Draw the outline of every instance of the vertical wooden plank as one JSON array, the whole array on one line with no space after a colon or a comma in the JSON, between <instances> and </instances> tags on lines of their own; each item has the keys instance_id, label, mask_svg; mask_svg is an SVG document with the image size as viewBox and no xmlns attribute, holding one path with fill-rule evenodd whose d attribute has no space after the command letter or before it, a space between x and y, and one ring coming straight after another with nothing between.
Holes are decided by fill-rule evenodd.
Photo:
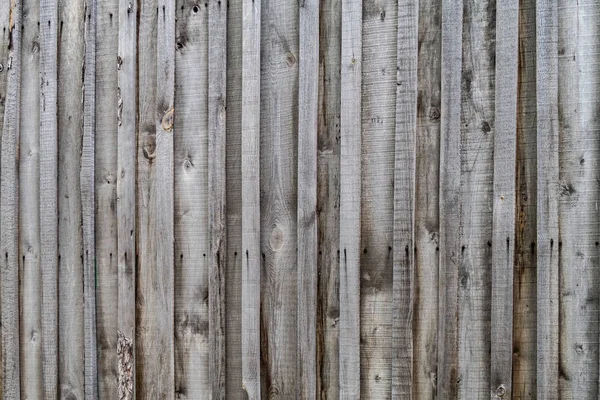
<instances>
[{"instance_id":1,"label":"vertical wooden plank","mask_svg":"<svg viewBox=\"0 0 600 400\"><path fill-rule=\"evenodd\" d=\"M84 2L72 0L59 1L58 70L58 130L59 136L58 153L58 249L59 253L58 278L59 309L58 313L59 383L59 395L64 398L69 397L84 398L84 370L85 366L84 345L84 310L82 212L80 178L83 129L83 69L85 44L84 39L84 26L85 6Z\"/></svg>"},{"instance_id":2,"label":"vertical wooden plank","mask_svg":"<svg viewBox=\"0 0 600 400\"><path fill-rule=\"evenodd\" d=\"M460 160L460 197L462 238L460 244L460 260L458 273L459 315L459 398L471 397L484 398L490 396L490 328L492 252L490 245L492 238L493 207L494 103L495 61L495 22L496 0L464 0L464 7L462 45L462 60Z\"/></svg>"},{"instance_id":3,"label":"vertical wooden plank","mask_svg":"<svg viewBox=\"0 0 600 400\"><path fill-rule=\"evenodd\" d=\"M596 0L582 0L575 2L560 0L558 4L558 76L559 194L558 198L559 206L558 223L560 227L559 252L559 298L553 300L559 302L559 398L564 399L598 399L598 390L599 288L600 283L598 254L599 226L597 205L599 200L598 174L600 151L598 112L600 101L598 97L599 66L600 2Z\"/></svg>"},{"instance_id":4,"label":"vertical wooden plank","mask_svg":"<svg viewBox=\"0 0 600 400\"><path fill-rule=\"evenodd\" d=\"M157 386L163 383L158 379L161 369L167 367L169 354L160 353L166 349L157 350L157 325L162 315L157 315L156 285L162 278L159 274L156 255L156 238L154 234L156 227L156 205L154 192L156 175L157 139L156 115L157 77L157 29L158 7L157 0L145 0L139 3L138 60L138 97L139 115L137 152L136 234L136 339L135 347L136 363L135 367L136 375L136 398L160 397L162 394Z\"/></svg>"},{"instance_id":5,"label":"vertical wooden plank","mask_svg":"<svg viewBox=\"0 0 600 400\"><path fill-rule=\"evenodd\" d=\"M320 23L319 46L320 56L318 113L317 186L318 271L317 336L317 374L318 394L320 398L335 399L339 397L339 319L340 315L339 302L339 268L340 264L339 239L340 222L339 217L340 131L340 104L341 100L340 81L341 33L341 0L320 0Z\"/></svg>"},{"instance_id":6,"label":"vertical wooden plank","mask_svg":"<svg viewBox=\"0 0 600 400\"><path fill-rule=\"evenodd\" d=\"M209 64L208 73L208 153L209 157L208 174L209 217L210 231L210 249L208 275L209 293L209 379L212 399L226 399L226 339L225 324L226 320L225 283L227 240L227 220L226 215L227 207L226 177L227 165L226 148L227 142L226 123L227 57L227 3L219 0L209 3L208 40L209 44L208 53Z\"/></svg>"},{"instance_id":7,"label":"vertical wooden plank","mask_svg":"<svg viewBox=\"0 0 600 400\"><path fill-rule=\"evenodd\" d=\"M364 0L363 7L362 44L363 60L361 64L362 73L361 114L361 159L362 165L361 218L360 263L360 346L361 398L389 398L391 389L393 332L392 326L393 316L393 187L390 183L394 181L394 157L397 75L392 72L398 68L397 39L398 24L397 15L397 1L387 0L383 1Z\"/></svg>"},{"instance_id":8,"label":"vertical wooden plank","mask_svg":"<svg viewBox=\"0 0 600 400\"><path fill-rule=\"evenodd\" d=\"M225 288L226 316L226 393L229 398L243 398L244 394L242 386L242 312L242 262L243 258L242 243L242 171L241 167L242 141L242 127L241 123L242 107L242 24L242 1L233 1L228 3L227 12L227 59L226 148L226 195L227 253L225 279L227 283Z\"/></svg>"},{"instance_id":9,"label":"vertical wooden plank","mask_svg":"<svg viewBox=\"0 0 600 400\"><path fill-rule=\"evenodd\" d=\"M440 263L439 286L438 349L437 394L440 399L456 398L458 394L458 282L459 267L462 261L461 250L462 230L461 226L460 183L461 160L460 155L460 130L461 104L458 100L461 94L463 0L442 0L441 99L440 182L440 236L439 241Z\"/></svg>"},{"instance_id":10,"label":"vertical wooden plank","mask_svg":"<svg viewBox=\"0 0 600 400\"><path fill-rule=\"evenodd\" d=\"M416 158L414 218L414 237L416 252L414 257L415 269L414 282L415 287L414 300L413 394L417 398L431 399L435 396L437 367L438 283L440 259L439 252L439 235L440 139L441 42L442 4L441 0L419 0L419 33L417 74L418 79L416 151L419 156Z\"/></svg>"},{"instance_id":11,"label":"vertical wooden plank","mask_svg":"<svg viewBox=\"0 0 600 400\"><path fill-rule=\"evenodd\" d=\"M208 280L209 252L209 216L208 171L210 159L208 155L208 45L208 9L204 3L199 5L188 1L178 1L177 6L175 73L176 94L175 99L175 119L176 135L174 140L175 230L175 250L177 271L175 281L175 393L184 393L191 398L209 398L210 387L209 374L209 294Z\"/></svg>"},{"instance_id":12,"label":"vertical wooden plank","mask_svg":"<svg viewBox=\"0 0 600 400\"><path fill-rule=\"evenodd\" d=\"M117 126L117 185L116 189L117 199L117 264L118 297L117 320L118 394L120 399L133 399L135 391L135 359L134 355L135 341L135 206L136 153L137 90L137 3L126 0L120 0L118 10L118 30L117 77L118 81L116 118Z\"/></svg>"},{"instance_id":13,"label":"vertical wooden plank","mask_svg":"<svg viewBox=\"0 0 600 400\"><path fill-rule=\"evenodd\" d=\"M13 0L10 4L9 25L9 52L6 66L8 70L4 123L1 141L1 175L0 184L2 188L0 195L0 246L3 256L3 261L0 276L1 287L0 296L2 331L2 380L3 398L20 398L19 320L18 263L18 200L19 190L18 173L19 123L21 90L20 86L21 64L21 43L22 5L20 1Z\"/></svg>"},{"instance_id":14,"label":"vertical wooden plank","mask_svg":"<svg viewBox=\"0 0 600 400\"><path fill-rule=\"evenodd\" d=\"M556 1L538 0L536 5L537 63L537 171L538 175L537 186L538 195L537 210L537 363L537 397L541 399L550 398L558 398L559 392L559 289L558 196L559 192L558 123L558 13Z\"/></svg>"},{"instance_id":15,"label":"vertical wooden plank","mask_svg":"<svg viewBox=\"0 0 600 400\"><path fill-rule=\"evenodd\" d=\"M362 68L362 0L342 1L341 76L341 97L340 120L341 135L340 154L340 288L339 372L340 399L358 399L361 393L360 386L360 276L361 218L361 90Z\"/></svg>"},{"instance_id":16,"label":"vertical wooden plank","mask_svg":"<svg viewBox=\"0 0 600 400\"><path fill-rule=\"evenodd\" d=\"M393 227L393 347L394 351L392 359L392 398L412 399L413 393L413 325L415 261L415 232L414 228L415 204L416 144L417 121L418 77L417 73L418 59L419 7L418 0L412 0L398 7L396 106L395 133Z\"/></svg>"},{"instance_id":17,"label":"vertical wooden plank","mask_svg":"<svg viewBox=\"0 0 600 400\"><path fill-rule=\"evenodd\" d=\"M23 1L22 45L21 98L19 160L19 263L20 323L21 393L24 398L42 398L42 369L41 346L39 335L41 331L41 299L39 295L41 290L39 210L39 121L40 92L39 77L39 1Z\"/></svg>"},{"instance_id":18,"label":"vertical wooden plank","mask_svg":"<svg viewBox=\"0 0 600 400\"><path fill-rule=\"evenodd\" d=\"M261 345L260 306L261 269L260 248L260 126L261 18L261 2L256 0L243 0L242 11L242 114L241 118L242 148L241 162L242 166L242 322L242 385L249 400L261 399L260 349Z\"/></svg>"},{"instance_id":19,"label":"vertical wooden plank","mask_svg":"<svg viewBox=\"0 0 600 400\"><path fill-rule=\"evenodd\" d=\"M502 60L496 64L495 89L495 114L493 190L493 218L492 249L491 335L491 376L490 386L491 398L512 398L513 318L513 274L515 255L516 160L518 71L519 0L497 2L496 18L496 60Z\"/></svg>"},{"instance_id":20,"label":"vertical wooden plank","mask_svg":"<svg viewBox=\"0 0 600 400\"><path fill-rule=\"evenodd\" d=\"M58 157L57 83L58 7L55 1L45 0L40 3L40 46L41 50L40 63L40 224L41 251L40 256L42 284L42 324L41 339L42 343L43 399L56 399L58 395L58 236Z\"/></svg>"},{"instance_id":21,"label":"vertical wooden plank","mask_svg":"<svg viewBox=\"0 0 600 400\"><path fill-rule=\"evenodd\" d=\"M95 246L97 287L96 294L98 357L98 386L100 398L115 398L117 394L117 344L118 306L117 271L118 267L117 200L116 190L117 178L117 101L118 72L115 60L118 53L119 0L97 2L96 45L96 93L95 162L95 201L96 205L95 226Z\"/></svg>"},{"instance_id":22,"label":"vertical wooden plank","mask_svg":"<svg viewBox=\"0 0 600 400\"><path fill-rule=\"evenodd\" d=\"M262 394L275 393L282 397L294 397L298 391L296 379L297 359L297 220L297 137L296 118L298 114L297 100L298 58L298 2L294 0L273 1L261 2L261 11L260 148L260 207L261 254L262 258L260 303L261 307L261 326Z\"/></svg>"},{"instance_id":23,"label":"vertical wooden plank","mask_svg":"<svg viewBox=\"0 0 600 400\"><path fill-rule=\"evenodd\" d=\"M80 181L83 239L83 256L84 326L84 345L85 367L84 375L85 399L98 399L98 375L96 321L96 307L95 230L95 202L94 179L95 172L94 147L96 118L95 114L96 44L96 20L97 4L96 0L86 0L84 14L85 24L85 45L83 86L83 134L81 152L81 168Z\"/></svg>"},{"instance_id":24,"label":"vertical wooden plank","mask_svg":"<svg viewBox=\"0 0 600 400\"><path fill-rule=\"evenodd\" d=\"M298 243L297 262L298 273L297 284L298 301L297 322L298 366L297 374L298 398L305 399L317 399L316 321L317 281L317 151L319 64L319 0L309 0L300 3L299 16L299 77L298 100L298 158L297 239Z\"/></svg>"},{"instance_id":25,"label":"vertical wooden plank","mask_svg":"<svg viewBox=\"0 0 600 400\"><path fill-rule=\"evenodd\" d=\"M536 73L535 0L521 0L520 4L519 27L519 50L517 128L517 154L516 185L518 192L516 199L517 218L515 251L516 255L516 265L514 273L513 308L513 371L512 388L513 398L535 398L536 394L536 291L536 247L537 169L536 128L537 124L536 103Z\"/></svg>"}]
</instances>

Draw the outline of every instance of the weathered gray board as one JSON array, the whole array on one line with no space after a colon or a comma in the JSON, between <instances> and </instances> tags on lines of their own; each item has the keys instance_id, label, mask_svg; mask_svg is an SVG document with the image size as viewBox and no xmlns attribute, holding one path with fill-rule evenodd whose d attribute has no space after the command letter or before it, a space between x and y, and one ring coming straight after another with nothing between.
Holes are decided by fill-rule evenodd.
<instances>
[{"instance_id":1,"label":"weathered gray board","mask_svg":"<svg viewBox=\"0 0 600 400\"><path fill-rule=\"evenodd\" d=\"M598 204L600 175L600 0L280 0L8 0L0 2L0 224L1 398L88 399L434 399L598 399L600 371L600 225Z\"/></svg>"}]
</instances>

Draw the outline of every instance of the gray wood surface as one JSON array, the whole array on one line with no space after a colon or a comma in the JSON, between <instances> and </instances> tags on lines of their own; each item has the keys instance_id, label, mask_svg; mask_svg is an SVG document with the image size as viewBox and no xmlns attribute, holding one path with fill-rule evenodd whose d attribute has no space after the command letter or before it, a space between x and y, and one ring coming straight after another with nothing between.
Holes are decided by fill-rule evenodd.
<instances>
[{"instance_id":1,"label":"gray wood surface","mask_svg":"<svg viewBox=\"0 0 600 400\"><path fill-rule=\"evenodd\" d=\"M496 60L504 60L496 64L495 85L495 118L493 172L493 221L492 246L491 317L490 393L492 398L500 399L505 397L512 398L513 318L513 274L515 257L516 165L517 131L518 63L518 45L519 1L514 1L496 2Z\"/></svg>"},{"instance_id":2,"label":"gray wood surface","mask_svg":"<svg viewBox=\"0 0 600 400\"><path fill-rule=\"evenodd\" d=\"M95 228L96 283L96 314L98 370L98 389L100 399L117 397L118 368L116 348L117 344L118 308L118 264L117 197L116 192L118 159L117 142L117 103L118 69L115 61L118 51L119 0L97 2L96 43L96 111L95 142L95 205L96 209Z\"/></svg>"},{"instance_id":3,"label":"gray wood surface","mask_svg":"<svg viewBox=\"0 0 600 400\"><path fill-rule=\"evenodd\" d=\"M339 399L359 399L361 394L360 351L360 290L361 204L361 121L362 39L362 0L342 1L340 80L341 101L340 110L340 232L339 238L340 244L340 278L339 297L340 301L339 340Z\"/></svg>"},{"instance_id":4,"label":"gray wood surface","mask_svg":"<svg viewBox=\"0 0 600 400\"><path fill-rule=\"evenodd\" d=\"M226 152L227 148L226 115L227 101L227 5L218 0L210 3L208 11L208 66L208 183L210 246L208 265L209 315L209 370L208 379L211 389L211 399L226 399L226 305L225 298L227 247L227 197L226 184L227 162Z\"/></svg>"},{"instance_id":5,"label":"gray wood surface","mask_svg":"<svg viewBox=\"0 0 600 400\"><path fill-rule=\"evenodd\" d=\"M83 86L83 133L81 155L80 189L81 193L83 247L82 252L83 272L84 312L84 355L85 359L84 382L84 398L88 400L98 399L98 371L96 313L96 276L95 237L95 194L94 190L95 168L94 146L96 119L95 93L96 83L96 34L97 12L97 0L86 0L84 17L85 23L85 45Z\"/></svg>"},{"instance_id":6,"label":"gray wood surface","mask_svg":"<svg viewBox=\"0 0 600 400\"><path fill-rule=\"evenodd\" d=\"M177 5L175 71L175 107L174 136L175 256L176 264L175 287L175 393L184 393L191 398L209 398L210 391L209 370L209 332L210 328L209 313L209 285L210 239L209 214L210 200L208 190L209 160L208 103L208 19L209 9L203 5L198 6L188 1L179 1Z\"/></svg>"},{"instance_id":7,"label":"gray wood surface","mask_svg":"<svg viewBox=\"0 0 600 400\"><path fill-rule=\"evenodd\" d=\"M7 75L8 75L6 67L8 63L10 31L9 27L10 21L10 14L11 4L8 2L0 3L0 24L3 30L0 39L0 65L2 65L2 72L0 72L0 96L5 99L7 95ZM4 127L5 107L5 102L0 102L0 126ZM2 382L3 378L2 368L0 368L0 391L2 388ZM1 360L2 356L1 344L0 347L0 365L3 365ZM0 305L1 303L1 293L0 295ZM1 158L1 150L0 152L0 160ZM2 230L0 224L0 232Z\"/></svg>"},{"instance_id":8,"label":"gray wood surface","mask_svg":"<svg viewBox=\"0 0 600 400\"><path fill-rule=\"evenodd\" d=\"M536 62L537 76L536 90L537 94L537 268L537 398L559 398L559 261L560 257L559 226L559 159L558 155L559 145L558 141L559 131L558 96L558 12L557 3L553 1L538 0L536 4L536 29L537 45L536 50L537 58Z\"/></svg>"},{"instance_id":9,"label":"gray wood surface","mask_svg":"<svg viewBox=\"0 0 600 400\"><path fill-rule=\"evenodd\" d=\"M84 17L86 11L84 2L70 0L59 3L58 8L58 96L58 264L58 372L59 396L63 398L73 397L84 398L84 371L85 367L84 338L84 297L82 208L80 178L82 163L81 155L83 132L83 71L85 46Z\"/></svg>"},{"instance_id":10,"label":"gray wood surface","mask_svg":"<svg viewBox=\"0 0 600 400\"><path fill-rule=\"evenodd\" d=\"M392 307L393 313L392 335L394 352L392 358L391 394L393 398L413 399L413 346L415 275L415 200L417 112L418 84L418 26L419 10L417 1L411 1L398 9L396 100L393 207L393 303Z\"/></svg>"},{"instance_id":11,"label":"gray wood surface","mask_svg":"<svg viewBox=\"0 0 600 400\"><path fill-rule=\"evenodd\" d=\"M297 390L297 399L317 399L317 353L316 348L317 294L318 271L317 266L317 155L319 63L319 0L310 0L301 3L299 8L298 117L298 157L297 222L297 266L298 270L297 287L298 298L297 303L297 341L298 345Z\"/></svg>"},{"instance_id":12,"label":"gray wood surface","mask_svg":"<svg viewBox=\"0 0 600 400\"><path fill-rule=\"evenodd\" d=\"M261 62L261 2L256 0L242 0L242 63L241 134L242 138L241 147L242 189L241 195L242 216L242 306L241 316L242 342L242 383L246 398L250 400L261 399L261 322L261 265L260 244L260 156Z\"/></svg>"},{"instance_id":13,"label":"gray wood surface","mask_svg":"<svg viewBox=\"0 0 600 400\"><path fill-rule=\"evenodd\" d=\"M439 208L440 224L439 243L440 259L438 288L439 292L438 341L437 359L439 367L437 373L437 396L441 399L457 398L459 392L458 335L459 324L458 317L458 279L463 259L461 246L463 233L461 224L462 210L460 201L461 165L460 143L461 139L461 89L463 0L442 0L441 63L441 102L440 155L440 193Z\"/></svg>"},{"instance_id":14,"label":"gray wood surface","mask_svg":"<svg viewBox=\"0 0 600 400\"><path fill-rule=\"evenodd\" d=\"M39 1L23 1L24 10L22 40L21 99L19 159L19 277L20 308L31 311L22 315L20 323L21 385L21 395L25 398L42 398L42 368L41 345L41 298L40 237L39 214L39 131L40 127L39 114L40 103L39 66Z\"/></svg>"},{"instance_id":15,"label":"gray wood surface","mask_svg":"<svg viewBox=\"0 0 600 400\"><path fill-rule=\"evenodd\" d=\"M47 400L58 398L58 240L58 154L57 83L58 7L54 1L42 1L40 5L40 108L40 159L39 163L40 173L40 227L41 249L40 256L42 288L42 309L41 332L43 374L43 398Z\"/></svg>"}]
</instances>

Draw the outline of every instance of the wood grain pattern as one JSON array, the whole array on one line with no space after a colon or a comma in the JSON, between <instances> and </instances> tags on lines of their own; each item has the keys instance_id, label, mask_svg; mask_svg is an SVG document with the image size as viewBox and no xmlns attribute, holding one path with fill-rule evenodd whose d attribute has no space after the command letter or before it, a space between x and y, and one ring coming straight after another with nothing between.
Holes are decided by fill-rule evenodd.
<instances>
[{"instance_id":1,"label":"wood grain pattern","mask_svg":"<svg viewBox=\"0 0 600 400\"><path fill-rule=\"evenodd\" d=\"M319 63L319 0L310 0L302 3L299 10L299 40L298 140L298 161L297 218L297 265L298 269L297 288L298 297L297 304L297 324L298 362L297 371L298 399L317 399L317 354L316 350L317 292L317 154Z\"/></svg>"},{"instance_id":2,"label":"wood grain pattern","mask_svg":"<svg viewBox=\"0 0 600 400\"><path fill-rule=\"evenodd\" d=\"M490 393L492 398L512 398L513 316L513 275L515 256L516 162L517 132L518 59L518 40L519 2L515 1L497 2L496 17L496 60L504 60L496 64L495 87L495 113L493 189L493 215L492 250L491 349Z\"/></svg>"},{"instance_id":3,"label":"wood grain pattern","mask_svg":"<svg viewBox=\"0 0 600 400\"><path fill-rule=\"evenodd\" d=\"M443 0L441 43L441 102L440 155L440 204L439 208L440 224L439 251L440 249L439 298L437 395L441 399L457 398L459 389L458 380L459 369L458 360L458 283L458 278L462 260L461 248L462 236L460 195L461 171L460 138L461 126L461 102L457 101L461 95L463 0Z\"/></svg>"},{"instance_id":4,"label":"wood grain pattern","mask_svg":"<svg viewBox=\"0 0 600 400\"><path fill-rule=\"evenodd\" d=\"M537 398L558 398L559 394L559 244L558 198L559 194L558 93L558 60L556 56L558 51L558 11L556 2L541 0L536 2L537 70L537 199L537 376Z\"/></svg>"},{"instance_id":5,"label":"wood grain pattern","mask_svg":"<svg viewBox=\"0 0 600 400\"><path fill-rule=\"evenodd\" d=\"M362 0L342 1L341 44L341 74L340 139L340 281L339 295L340 307L339 350L339 395L341 399L359 399L361 394L360 365L360 269L361 227L361 102L362 56Z\"/></svg>"},{"instance_id":6,"label":"wood grain pattern","mask_svg":"<svg viewBox=\"0 0 600 400\"><path fill-rule=\"evenodd\" d=\"M209 64L208 77L209 82L208 87L208 183L210 238L210 249L208 273L209 277L209 378L212 399L226 399L226 330L225 275L227 268L226 262L227 246L227 202L226 183L227 161L226 153L227 143L226 123L227 119L226 111L227 105L227 7L219 1L212 1L209 8L208 53Z\"/></svg>"},{"instance_id":7,"label":"wood grain pattern","mask_svg":"<svg viewBox=\"0 0 600 400\"><path fill-rule=\"evenodd\" d=\"M40 34L40 150L40 226L41 248L40 257L42 285L42 312L41 331L43 376L43 399L56 399L58 395L58 252L58 137L57 101L58 13L57 3L51 1L42 1L40 5Z\"/></svg>"},{"instance_id":8,"label":"wood grain pattern","mask_svg":"<svg viewBox=\"0 0 600 400\"><path fill-rule=\"evenodd\" d=\"M119 0L99 1L97 7L96 38L96 93L95 159L95 204L96 210L95 221L96 307L97 350L98 354L98 392L100 398L113 398L117 396L118 369L116 348L117 344L118 308L118 255L117 198L116 192L118 159L117 143L118 139L117 113L118 109L117 104L118 71L115 59L118 53Z\"/></svg>"},{"instance_id":9,"label":"wood grain pattern","mask_svg":"<svg viewBox=\"0 0 600 400\"><path fill-rule=\"evenodd\" d=\"M208 190L209 159L208 104L208 49L209 45L208 30L208 8L188 1L179 1L177 11L175 69L175 119L174 123L175 235L176 274L175 279L175 391L191 398L210 398L209 333L210 329L209 312L209 285L210 239L209 214L210 200Z\"/></svg>"},{"instance_id":10,"label":"wood grain pattern","mask_svg":"<svg viewBox=\"0 0 600 400\"><path fill-rule=\"evenodd\" d=\"M417 1L411 1L398 9L396 105L395 132L393 221L393 326L393 344L394 354L392 360L392 398L404 398L411 399L413 395L413 330L415 260L415 195L416 151L418 80L417 72L418 64L418 26L419 10Z\"/></svg>"},{"instance_id":11,"label":"wood grain pattern","mask_svg":"<svg viewBox=\"0 0 600 400\"><path fill-rule=\"evenodd\" d=\"M20 308L30 311L23 314L20 321L21 393L24 398L42 398L42 368L41 345L39 334L41 330L41 300L39 296L41 289L39 205L39 130L40 126L39 115L40 100L39 69L39 1L23 1L24 12L22 38L21 101L19 159L19 259L19 290Z\"/></svg>"}]
</instances>

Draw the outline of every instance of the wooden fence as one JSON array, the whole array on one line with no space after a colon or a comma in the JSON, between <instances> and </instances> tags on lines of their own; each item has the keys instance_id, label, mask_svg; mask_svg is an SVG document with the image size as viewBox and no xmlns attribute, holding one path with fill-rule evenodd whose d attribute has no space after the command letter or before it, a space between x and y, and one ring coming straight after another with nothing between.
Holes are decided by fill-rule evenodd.
<instances>
[{"instance_id":1,"label":"wooden fence","mask_svg":"<svg viewBox=\"0 0 600 400\"><path fill-rule=\"evenodd\" d=\"M0 9L0 89L1 163L0 228L1 382L3 399L410 399L597 399L599 394L600 240L600 0L96 0L1 0Z\"/></svg>"}]
</instances>

